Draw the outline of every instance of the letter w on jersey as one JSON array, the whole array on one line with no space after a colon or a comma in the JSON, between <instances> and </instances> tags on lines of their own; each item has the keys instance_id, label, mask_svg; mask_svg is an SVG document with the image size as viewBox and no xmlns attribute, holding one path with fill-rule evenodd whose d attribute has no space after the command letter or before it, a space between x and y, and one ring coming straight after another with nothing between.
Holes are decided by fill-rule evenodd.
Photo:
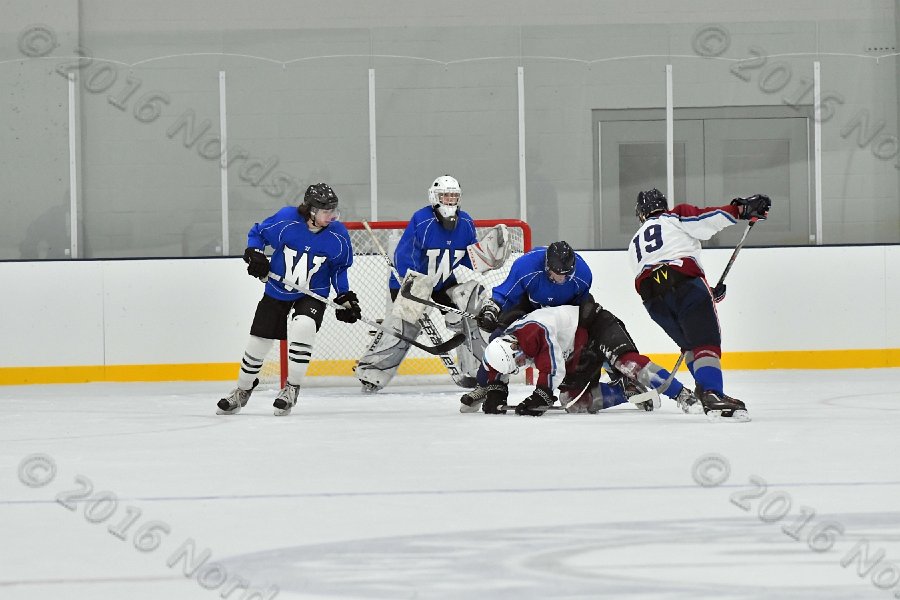
<instances>
[{"instance_id":1,"label":"letter w on jersey","mask_svg":"<svg viewBox=\"0 0 900 600\"><path fill-rule=\"evenodd\" d=\"M285 246L283 250L285 261L285 272L283 278L283 283L289 286L299 284L305 287L311 287L311 280L313 276L327 260L327 256L317 256L315 255L311 257L312 267L310 270L310 259L305 251L298 256L297 251L289 247Z\"/></svg>"},{"instance_id":2,"label":"letter w on jersey","mask_svg":"<svg viewBox=\"0 0 900 600\"><path fill-rule=\"evenodd\" d=\"M452 275L453 269L457 267L466 254L465 250L428 249L426 253L428 260L428 275L436 275L436 281L435 285L442 283Z\"/></svg>"}]
</instances>

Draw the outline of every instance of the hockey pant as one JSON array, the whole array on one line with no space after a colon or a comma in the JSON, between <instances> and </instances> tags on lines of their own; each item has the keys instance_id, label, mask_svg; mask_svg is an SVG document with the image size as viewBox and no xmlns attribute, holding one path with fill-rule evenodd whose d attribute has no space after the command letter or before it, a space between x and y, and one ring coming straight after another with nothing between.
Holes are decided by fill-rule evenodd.
<instances>
[{"instance_id":1,"label":"hockey pant","mask_svg":"<svg viewBox=\"0 0 900 600\"><path fill-rule=\"evenodd\" d=\"M723 393L721 366L721 332L714 301L707 285L701 278L692 278L659 296L650 298L644 302L644 306L651 317L686 354L686 363L698 385L704 389Z\"/></svg>"}]
</instances>

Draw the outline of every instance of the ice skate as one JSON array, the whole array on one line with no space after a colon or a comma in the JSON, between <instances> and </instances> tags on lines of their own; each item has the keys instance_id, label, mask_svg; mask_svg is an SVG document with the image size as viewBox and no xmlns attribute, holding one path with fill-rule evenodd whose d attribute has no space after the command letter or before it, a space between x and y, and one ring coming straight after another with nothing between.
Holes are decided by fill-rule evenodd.
<instances>
[{"instance_id":1,"label":"ice skate","mask_svg":"<svg viewBox=\"0 0 900 600\"><path fill-rule=\"evenodd\" d=\"M661 402L658 393L654 390L647 390L633 381L623 377L617 383L621 386L623 386L625 397L639 409L649 412L661 406Z\"/></svg>"},{"instance_id":2,"label":"ice skate","mask_svg":"<svg viewBox=\"0 0 900 600\"><path fill-rule=\"evenodd\" d=\"M479 386L463 395L460 399L461 404L459 408L461 413L471 413L478 412L487 396L488 388Z\"/></svg>"},{"instance_id":3,"label":"ice skate","mask_svg":"<svg viewBox=\"0 0 900 600\"><path fill-rule=\"evenodd\" d=\"M366 394L373 394L378 392L382 388L375 384L365 381L361 381L362 386L361 391Z\"/></svg>"},{"instance_id":4,"label":"ice skate","mask_svg":"<svg viewBox=\"0 0 900 600\"><path fill-rule=\"evenodd\" d=\"M700 414L704 411L703 406L696 394L691 390L685 387L684 387L674 400L680 409L687 414Z\"/></svg>"},{"instance_id":5,"label":"ice skate","mask_svg":"<svg viewBox=\"0 0 900 600\"><path fill-rule=\"evenodd\" d=\"M285 416L289 415L292 409L297 403L299 387L286 382L285 387L279 392L274 401L273 405L275 409L274 416Z\"/></svg>"},{"instance_id":6,"label":"ice skate","mask_svg":"<svg viewBox=\"0 0 900 600\"><path fill-rule=\"evenodd\" d=\"M700 397L700 400L707 417L710 421L746 422L751 420L745 405L742 401L714 391L704 391Z\"/></svg>"},{"instance_id":7,"label":"ice skate","mask_svg":"<svg viewBox=\"0 0 900 600\"><path fill-rule=\"evenodd\" d=\"M246 405L254 389L260 383L258 378L253 381L252 387L248 390L244 390L237 386L228 396L218 401L217 406L217 414L222 415L227 415L238 414L242 408Z\"/></svg>"}]
</instances>

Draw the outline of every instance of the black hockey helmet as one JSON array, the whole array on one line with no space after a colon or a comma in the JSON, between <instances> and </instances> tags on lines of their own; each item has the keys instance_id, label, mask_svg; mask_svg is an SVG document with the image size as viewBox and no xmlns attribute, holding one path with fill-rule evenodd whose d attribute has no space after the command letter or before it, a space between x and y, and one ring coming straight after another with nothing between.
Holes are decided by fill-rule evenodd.
<instances>
[{"instance_id":1,"label":"black hockey helmet","mask_svg":"<svg viewBox=\"0 0 900 600\"><path fill-rule=\"evenodd\" d=\"M567 242L563 241L558 241L549 245L546 251L545 262L545 269L548 273L548 277L552 273L558 275L565 276L565 280L570 280L575 270L575 252ZM562 281L557 282L562 284Z\"/></svg>"},{"instance_id":2,"label":"black hockey helmet","mask_svg":"<svg viewBox=\"0 0 900 600\"><path fill-rule=\"evenodd\" d=\"M339 199L330 186L324 183L317 183L309 186L305 193L303 203L311 209L335 210L338 206Z\"/></svg>"},{"instance_id":3,"label":"black hockey helmet","mask_svg":"<svg viewBox=\"0 0 900 600\"><path fill-rule=\"evenodd\" d=\"M642 191L638 193L635 207L635 216L642 222L654 213L664 211L668 209L668 199L658 189L654 188L647 191Z\"/></svg>"}]
</instances>

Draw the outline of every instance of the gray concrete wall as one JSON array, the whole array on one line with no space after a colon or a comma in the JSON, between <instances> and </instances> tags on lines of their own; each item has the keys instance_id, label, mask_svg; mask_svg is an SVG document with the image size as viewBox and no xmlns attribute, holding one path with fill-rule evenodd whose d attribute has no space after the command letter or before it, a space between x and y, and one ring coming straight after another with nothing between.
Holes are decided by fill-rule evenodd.
<instances>
[{"instance_id":1,"label":"gray concrete wall","mask_svg":"<svg viewBox=\"0 0 900 600\"><path fill-rule=\"evenodd\" d=\"M885 53L866 50L896 44L896 5L888 0L761 1L729 0L704 1L438 2L434 1L252 2L91 0L32 3L16 0L2 26L3 132L0 202L9 218L0 227L0 259L20 258L19 238L39 218L64 196L68 182L65 81L54 71L80 42L92 57L79 86L84 244L88 257L210 255L220 253L218 72L227 72L231 254L241 253L248 226L295 198L309 182L326 179L340 192L346 218L369 218L368 69L375 68L379 173L379 219L403 219L425 202L424 188L438 175L450 171L464 184L464 208L480 218L517 217L519 188L516 66L525 67L526 146L529 210L537 244L564 237L582 249L595 245L591 109L664 107L665 64L674 65L676 107L779 105L804 89L815 58L822 63L823 90L832 92L833 116L822 126L826 242L900 242L900 212L893 140L897 133L897 60L866 58ZM700 28L719 24L731 38L721 58L747 59L753 47L768 55L768 69L781 62L788 82L775 93L763 69L731 72L735 63L698 57L693 43ZM18 34L38 22L54 29L61 43L47 58L25 60L18 48ZM804 56L776 57L781 53L809 53Z\"/></svg>"}]
</instances>

